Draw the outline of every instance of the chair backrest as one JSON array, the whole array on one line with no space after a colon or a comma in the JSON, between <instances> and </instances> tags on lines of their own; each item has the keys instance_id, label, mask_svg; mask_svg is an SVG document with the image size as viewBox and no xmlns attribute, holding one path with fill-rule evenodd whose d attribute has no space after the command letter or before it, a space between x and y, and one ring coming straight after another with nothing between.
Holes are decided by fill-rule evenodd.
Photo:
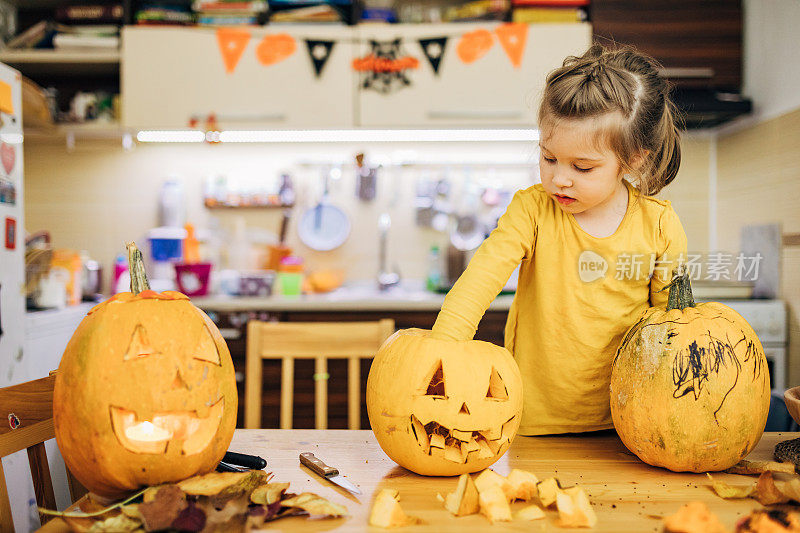
<instances>
[{"instance_id":1,"label":"chair backrest","mask_svg":"<svg viewBox=\"0 0 800 533\"><path fill-rule=\"evenodd\" d=\"M289 430L292 426L294 367L294 359L315 359L315 427L324 430L327 426L327 359L348 359L348 428L360 429L361 408L360 403L361 393L360 360L374 356L383 342L394 332L394 322L391 318L373 322L268 322L252 321L248 322L245 409L245 428L259 428L261 423L262 379L262 359L282 359L280 417L280 428Z\"/></svg>"},{"instance_id":2,"label":"chair backrest","mask_svg":"<svg viewBox=\"0 0 800 533\"><path fill-rule=\"evenodd\" d=\"M0 421L0 458L22 450L27 449L37 505L43 508L56 510L56 502L44 442L54 437L53 406L53 396L55 377L55 370L47 377L0 389L0 404L5 421ZM0 461L0 531L14 531L13 522L5 477ZM66 471L73 502L87 491ZM51 517L40 513L40 518L43 524Z\"/></svg>"}]
</instances>

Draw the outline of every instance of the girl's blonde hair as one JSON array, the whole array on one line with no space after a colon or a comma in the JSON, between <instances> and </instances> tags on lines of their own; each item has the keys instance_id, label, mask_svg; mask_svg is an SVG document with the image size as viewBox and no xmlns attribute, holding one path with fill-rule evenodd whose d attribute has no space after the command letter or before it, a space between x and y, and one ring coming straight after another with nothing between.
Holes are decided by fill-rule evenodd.
<instances>
[{"instance_id":1,"label":"girl's blonde hair","mask_svg":"<svg viewBox=\"0 0 800 533\"><path fill-rule=\"evenodd\" d=\"M658 75L659 63L652 58L627 47L612 50L595 43L581 57L569 56L564 60L563 65L548 74L539 112L539 129L554 127L564 119L598 119L600 134L596 139L598 145L604 144L615 152L624 173L631 174L639 190L646 195L656 194L674 179L679 169L681 157L679 125L681 118L678 110L669 97L670 84ZM645 150L649 152L637 170L631 164L637 154L642 154Z\"/></svg>"}]
</instances>

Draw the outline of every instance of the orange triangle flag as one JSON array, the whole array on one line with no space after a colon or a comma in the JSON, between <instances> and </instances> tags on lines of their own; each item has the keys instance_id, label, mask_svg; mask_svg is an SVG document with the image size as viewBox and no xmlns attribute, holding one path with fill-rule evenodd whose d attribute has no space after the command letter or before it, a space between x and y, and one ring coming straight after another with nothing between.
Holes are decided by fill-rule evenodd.
<instances>
[{"instance_id":1,"label":"orange triangle flag","mask_svg":"<svg viewBox=\"0 0 800 533\"><path fill-rule=\"evenodd\" d=\"M528 29L528 25L521 23L506 23L497 27L495 31L502 46L511 61L512 65L516 68L520 68L525 47Z\"/></svg>"},{"instance_id":2,"label":"orange triangle flag","mask_svg":"<svg viewBox=\"0 0 800 533\"><path fill-rule=\"evenodd\" d=\"M249 31L232 28L219 28L216 33L219 47L225 66L227 73L232 75L251 37L251 35Z\"/></svg>"}]
</instances>

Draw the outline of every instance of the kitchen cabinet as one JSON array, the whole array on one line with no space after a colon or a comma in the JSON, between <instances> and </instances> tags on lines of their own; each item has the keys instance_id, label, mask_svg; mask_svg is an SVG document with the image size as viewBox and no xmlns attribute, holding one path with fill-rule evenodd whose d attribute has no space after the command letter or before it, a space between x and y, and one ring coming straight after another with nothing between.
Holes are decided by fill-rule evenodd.
<instances>
[{"instance_id":1,"label":"kitchen cabinet","mask_svg":"<svg viewBox=\"0 0 800 533\"><path fill-rule=\"evenodd\" d=\"M205 308L225 337L234 363L239 397L237 427L244 427L244 407L247 315L263 320L287 321L291 322L368 321L390 318L394 320L396 329L403 329L415 327L431 329L439 309L409 311L400 309L396 306L387 305L386 310L303 311L299 310L277 311L254 310L238 312L218 312ZM314 360L297 359L295 365L293 428L315 428L314 407ZM347 359L328 361L328 428L333 429L346 429L348 421L347 402ZM281 360L265 360L263 364L262 413L262 428L279 428L281 369ZM508 311L503 309L489 310L484 316L478 328L475 338L503 346L505 324ZM369 429L365 396L366 386L371 360L361 360L361 414L362 428Z\"/></svg>"},{"instance_id":2,"label":"kitchen cabinet","mask_svg":"<svg viewBox=\"0 0 800 533\"><path fill-rule=\"evenodd\" d=\"M197 127L204 128L209 115L214 114L219 129L275 129L352 127L353 107L352 90L354 75L350 65L352 57L351 29L346 27L305 26L234 29L250 36L230 45L243 47L239 60L226 66L216 30L201 28L126 27L123 31L121 60L122 112L124 126L139 129L180 129L189 127L193 118L197 120ZM335 41L329 57L317 78L305 39ZM287 58L271 64L263 64L265 50L287 45L287 41L269 43L279 34L289 34L294 39L295 49Z\"/></svg>"},{"instance_id":3,"label":"kitchen cabinet","mask_svg":"<svg viewBox=\"0 0 800 533\"><path fill-rule=\"evenodd\" d=\"M591 25L586 23L576 24L541 24L529 25L520 64L516 69L501 45L495 31L499 23L477 23L362 26L355 28L360 40L357 49L358 58L364 58L373 52L373 41L384 47L381 53L418 59L418 66L402 72L409 84L394 82L387 93L379 91L380 83L372 83L371 74L361 74L357 88L357 125L364 127L425 127L429 128L461 126L487 127L535 125L536 100L542 90L547 72L561 65L567 55L583 53L591 42ZM457 49L462 36L479 29L489 30L491 47L483 56L469 63L462 62ZM437 75L425 55L419 40L443 37L448 38L441 56ZM400 39L399 45L391 45L395 39Z\"/></svg>"},{"instance_id":4,"label":"kitchen cabinet","mask_svg":"<svg viewBox=\"0 0 800 533\"><path fill-rule=\"evenodd\" d=\"M740 0L680 0L668 2L652 0L593 0L591 7L592 22L595 41L608 46L614 43L634 45L640 51L650 54L664 65L663 74L679 88L701 88L734 91L740 90L742 79L742 8Z\"/></svg>"},{"instance_id":5,"label":"kitchen cabinet","mask_svg":"<svg viewBox=\"0 0 800 533\"><path fill-rule=\"evenodd\" d=\"M251 36L233 72L226 73L215 29L126 27L123 32L122 66L123 126L138 129L165 129L186 128L194 117L202 129L206 117L214 112L219 129L271 129L377 127L475 127L534 126L536 102L548 71L560 65L566 55L582 53L592 41L590 24L530 24L519 66L515 68L495 32L498 22L466 24L370 25L351 27L292 26L249 29ZM382 74L355 71L354 60L367 57L381 46L379 57L407 58L416 66L396 75L409 81L389 84L393 89L383 93L376 88L383 85ZM263 38L289 32L298 46L290 57L268 66L260 64L258 50ZM456 51L463 34L480 29L490 36L491 47L480 59L464 64ZM336 42L320 76L316 77L304 39L328 40ZM423 52L419 39L447 37L437 75Z\"/></svg>"}]
</instances>

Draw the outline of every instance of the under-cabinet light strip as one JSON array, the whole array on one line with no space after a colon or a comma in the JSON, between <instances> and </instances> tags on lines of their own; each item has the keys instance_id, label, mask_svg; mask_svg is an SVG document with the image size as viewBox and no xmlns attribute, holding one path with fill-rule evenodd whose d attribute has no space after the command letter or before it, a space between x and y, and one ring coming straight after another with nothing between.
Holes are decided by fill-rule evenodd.
<instances>
[{"instance_id":1,"label":"under-cabinet light strip","mask_svg":"<svg viewBox=\"0 0 800 533\"><path fill-rule=\"evenodd\" d=\"M137 135L138 142L202 142L206 141L228 143L310 143L333 142L470 142L475 141L514 142L529 142L538 140L539 132L535 129L455 129L435 130L421 129L379 130L351 129L347 130L233 130L217 132L203 132L195 130L155 131L140 131Z\"/></svg>"}]
</instances>

